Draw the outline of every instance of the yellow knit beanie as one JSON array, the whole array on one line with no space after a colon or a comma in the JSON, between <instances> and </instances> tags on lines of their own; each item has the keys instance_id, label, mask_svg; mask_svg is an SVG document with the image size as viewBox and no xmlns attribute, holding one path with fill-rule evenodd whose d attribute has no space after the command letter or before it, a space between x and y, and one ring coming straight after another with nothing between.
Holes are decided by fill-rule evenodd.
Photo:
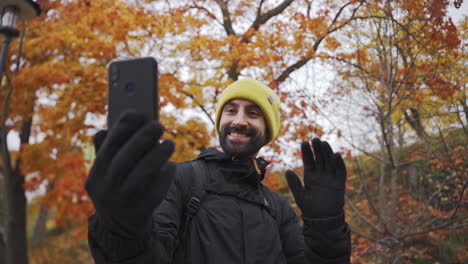
<instances>
[{"instance_id":1,"label":"yellow knit beanie","mask_svg":"<svg viewBox=\"0 0 468 264\"><path fill-rule=\"evenodd\" d=\"M218 133L219 123L222 114L222 110L225 104L234 99L245 99L250 101L260 107L263 112L269 132L268 135L267 143L271 142L278 134L280 126L280 101L278 96L274 92L274 91L265 85L253 79L244 79L233 82L221 93L217 106L216 111L215 128Z\"/></svg>"}]
</instances>

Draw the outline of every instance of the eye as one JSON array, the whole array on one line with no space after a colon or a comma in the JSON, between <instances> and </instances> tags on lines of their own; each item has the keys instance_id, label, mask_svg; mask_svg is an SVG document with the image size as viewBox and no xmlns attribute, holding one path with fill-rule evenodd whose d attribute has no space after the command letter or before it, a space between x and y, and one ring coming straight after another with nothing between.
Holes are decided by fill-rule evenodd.
<instances>
[{"instance_id":1,"label":"eye","mask_svg":"<svg viewBox=\"0 0 468 264\"><path fill-rule=\"evenodd\" d=\"M251 116L259 116L260 115L259 111L255 110L251 110L247 113Z\"/></svg>"},{"instance_id":2,"label":"eye","mask_svg":"<svg viewBox=\"0 0 468 264\"><path fill-rule=\"evenodd\" d=\"M229 108L225 108L224 112L229 113L235 113L235 109L231 107L227 107Z\"/></svg>"}]
</instances>

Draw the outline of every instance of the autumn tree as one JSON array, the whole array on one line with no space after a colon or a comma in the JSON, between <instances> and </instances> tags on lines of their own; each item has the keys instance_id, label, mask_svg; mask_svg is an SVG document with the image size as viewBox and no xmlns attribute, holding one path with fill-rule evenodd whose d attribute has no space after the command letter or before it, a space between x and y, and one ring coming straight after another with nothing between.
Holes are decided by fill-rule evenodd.
<instances>
[{"instance_id":1,"label":"autumn tree","mask_svg":"<svg viewBox=\"0 0 468 264\"><path fill-rule=\"evenodd\" d=\"M356 240L355 261L359 264L362 257L377 256L377 263L400 263L416 257L425 257L424 250L420 248L417 241L434 233L466 226L467 217L462 208L466 201L465 192L468 175L465 148L467 142L466 125L466 77L460 72L466 72L466 51L460 40L466 30L466 21L458 28L447 15L448 1L368 1L356 16L354 33L344 37L341 42L346 44L346 51L340 50L326 58L334 61L340 78L333 87L342 104L353 110L341 115L349 128L346 138L356 151L369 157L354 160L351 184L347 202L351 211L350 217ZM450 206L444 208L437 200L442 201L445 190L451 190ZM431 186L422 191L415 188L427 183ZM370 246L359 247L362 240L370 241ZM415 170L417 166L428 168Z\"/></svg>"},{"instance_id":2,"label":"autumn tree","mask_svg":"<svg viewBox=\"0 0 468 264\"><path fill-rule=\"evenodd\" d=\"M13 46L7 69L20 68L15 76L9 70L1 98L6 99L8 88L13 91L9 100L4 100L4 105L8 110L5 122L7 133L19 134L20 146L18 150L10 150L13 169L16 173L14 189L17 199L6 215L17 216L12 219L15 228L7 229L19 243L6 242L5 244L17 247L6 249L17 252L10 263L25 263L27 255L25 229L25 211L26 207L25 190L34 190L43 185L46 191L41 200L45 210L56 208L55 218L58 224L65 224L66 220L81 223L83 235L85 230L86 216L92 213L92 206L83 188L83 184L87 174L89 163L85 158L85 153L89 147L89 137L96 128L92 121L95 116L104 115L106 100L106 66L114 57L145 55L143 48L147 43L148 32L137 32L141 27L156 19L169 21L171 14L156 16L137 6L120 1L89 1L42 1L43 14L40 18L27 23L22 58L15 56L18 46ZM170 101L176 104L178 100L162 85L160 96L162 106ZM187 154L206 143L205 137L198 136L198 141L193 141L190 148L184 148ZM193 128L200 126L201 122L194 120L190 122ZM172 122L168 128L180 126L179 122ZM173 134L183 142L188 137ZM167 32L162 27L158 34L163 35ZM202 128L196 132L202 134L207 132ZM153 37L159 36L153 31Z\"/></svg>"}]
</instances>

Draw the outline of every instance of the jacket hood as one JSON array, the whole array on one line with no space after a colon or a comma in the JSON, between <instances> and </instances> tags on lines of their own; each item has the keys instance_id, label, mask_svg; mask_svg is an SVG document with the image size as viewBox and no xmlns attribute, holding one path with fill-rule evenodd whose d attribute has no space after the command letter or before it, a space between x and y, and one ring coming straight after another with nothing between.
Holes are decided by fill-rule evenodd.
<instances>
[{"instance_id":1,"label":"jacket hood","mask_svg":"<svg viewBox=\"0 0 468 264\"><path fill-rule=\"evenodd\" d=\"M212 147L209 147L198 156L197 159L201 159L207 161L211 160L220 161L233 159L231 158L233 157Z\"/></svg>"},{"instance_id":2,"label":"jacket hood","mask_svg":"<svg viewBox=\"0 0 468 264\"><path fill-rule=\"evenodd\" d=\"M208 161L214 161L222 164L223 170L226 173L239 179L244 179L248 180L252 184L257 184L263 180L266 170L266 168L270 163L260 157L253 159L237 159L232 156L225 153L217 149L210 147L200 154L197 159Z\"/></svg>"}]
</instances>

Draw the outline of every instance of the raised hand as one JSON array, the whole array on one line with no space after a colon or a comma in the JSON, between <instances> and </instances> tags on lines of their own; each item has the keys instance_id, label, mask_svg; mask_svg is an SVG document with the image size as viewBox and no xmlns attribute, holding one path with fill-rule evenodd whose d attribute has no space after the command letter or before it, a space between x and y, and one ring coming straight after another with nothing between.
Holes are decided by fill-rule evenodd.
<instances>
[{"instance_id":1,"label":"raised hand","mask_svg":"<svg viewBox=\"0 0 468 264\"><path fill-rule=\"evenodd\" d=\"M314 218L321 218L334 217L339 215L343 212L345 188L346 176L346 169L344 161L339 153L333 153L332 149L326 141L322 141L318 138L314 138L312 142L313 151L311 148L309 142L302 142L301 147L304 170L304 187L296 174L289 170L286 173L288 184L292 192L297 204L302 211L303 217Z\"/></svg>"},{"instance_id":2,"label":"raised hand","mask_svg":"<svg viewBox=\"0 0 468 264\"><path fill-rule=\"evenodd\" d=\"M93 201L98 219L113 232L128 238L143 238L147 236L151 226L151 216L154 209L158 206L165 196L174 176L175 168L174 164L167 162L174 150L174 144L170 141L159 141L163 131L162 125L155 122L144 122L143 115L133 112L125 112L118 122L111 130L98 132L94 138L94 142L97 155L85 184L85 188Z\"/></svg>"}]
</instances>

